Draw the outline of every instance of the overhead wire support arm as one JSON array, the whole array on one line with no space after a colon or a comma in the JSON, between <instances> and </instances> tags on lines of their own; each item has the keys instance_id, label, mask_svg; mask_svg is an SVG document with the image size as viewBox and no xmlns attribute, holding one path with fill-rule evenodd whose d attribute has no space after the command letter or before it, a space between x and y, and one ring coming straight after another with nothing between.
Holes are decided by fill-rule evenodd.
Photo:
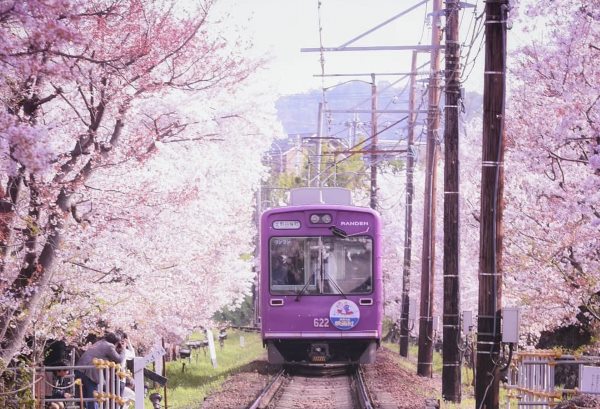
<instances>
[{"instance_id":1,"label":"overhead wire support arm","mask_svg":"<svg viewBox=\"0 0 600 409\"><path fill-rule=\"evenodd\" d=\"M401 114L422 113L427 113L429 110L416 110L412 111L408 110L374 110L346 109L332 109L324 111L327 113L373 113L371 112L378 113L389 113L387 114L396 113Z\"/></svg>"},{"instance_id":2,"label":"overhead wire support arm","mask_svg":"<svg viewBox=\"0 0 600 409\"><path fill-rule=\"evenodd\" d=\"M377 76L399 76L422 75L431 75L430 71L417 71L413 72L400 72L376 73ZM343 77L348 76L353 77L366 76L370 76L372 73L339 73L337 74L314 74L313 77Z\"/></svg>"},{"instance_id":3,"label":"overhead wire support arm","mask_svg":"<svg viewBox=\"0 0 600 409\"><path fill-rule=\"evenodd\" d=\"M428 45L392 45L390 46L368 46L346 47L338 47L308 48L301 48L300 51L303 52L328 52L351 51L396 51L411 50L418 51L427 52L431 51L433 47ZM442 50L442 47L436 47L437 49Z\"/></svg>"},{"instance_id":4,"label":"overhead wire support arm","mask_svg":"<svg viewBox=\"0 0 600 409\"><path fill-rule=\"evenodd\" d=\"M365 32L357 36L338 47L329 47L309 48L301 48L301 52L318 52L343 51L371 51L408 50L424 51L429 52L432 46L426 45L391 46L356 47L347 47L351 44L384 26L425 4L430 0L422 0L422 1L403 11Z\"/></svg>"},{"instance_id":5,"label":"overhead wire support arm","mask_svg":"<svg viewBox=\"0 0 600 409\"><path fill-rule=\"evenodd\" d=\"M419 3L409 8L367 31L337 47L325 47L321 44L319 48L301 48L300 52L318 52L323 53L323 52L346 51L395 51L408 50L428 52L433 48L429 45L410 45L388 46L371 46L349 47L347 46L362 38L402 16L428 2L428 0L424 0Z\"/></svg>"},{"instance_id":6,"label":"overhead wire support arm","mask_svg":"<svg viewBox=\"0 0 600 409\"><path fill-rule=\"evenodd\" d=\"M428 0L424 0L419 3L403 11L387 20L373 28L365 32L343 44L339 47L345 47L349 45L371 33L395 20L400 17L428 2Z\"/></svg>"},{"instance_id":7,"label":"overhead wire support arm","mask_svg":"<svg viewBox=\"0 0 600 409\"><path fill-rule=\"evenodd\" d=\"M333 151L325 154L331 155L344 154L349 154L370 153L382 154L391 153L405 153L408 151L405 149L390 149L376 150L366 149L363 149L359 150L347 150Z\"/></svg>"}]
</instances>

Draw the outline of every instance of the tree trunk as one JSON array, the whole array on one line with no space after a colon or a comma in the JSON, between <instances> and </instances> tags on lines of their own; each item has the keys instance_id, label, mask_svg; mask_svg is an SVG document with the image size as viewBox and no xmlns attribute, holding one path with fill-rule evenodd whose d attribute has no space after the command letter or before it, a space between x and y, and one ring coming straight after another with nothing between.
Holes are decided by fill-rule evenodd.
<instances>
[{"instance_id":1,"label":"tree trunk","mask_svg":"<svg viewBox=\"0 0 600 409\"><path fill-rule=\"evenodd\" d=\"M93 172L96 159L105 158L110 155L111 149L98 149L88 161L73 177L61 191L54 204L50 206L51 213L46 226L46 241L38 257L34 250L35 246L33 242L28 243L29 249L25 255L25 267L19 273L9 288L3 291L3 297L11 297L17 302L14 306L3 311L0 317L0 329L2 329L0 359L7 363L18 353L31 322L52 277L55 258L55 249L59 248L61 241L61 230L65 222L73 210L70 198L83 184ZM77 158L85 151L79 140L71 153L71 158L60 168L63 172L58 175L53 182L63 182L64 177L72 170ZM128 110L129 106L126 102L119 111L120 117L116 120L109 144L114 147L118 142L124 126L124 116ZM34 215L41 211L42 204L37 202L33 193L30 213ZM100 123L96 121L86 138L86 145L91 146L94 140L93 135ZM29 238L34 241L34 232L29 232ZM29 287L34 288L30 293L24 290Z\"/></svg>"}]
</instances>

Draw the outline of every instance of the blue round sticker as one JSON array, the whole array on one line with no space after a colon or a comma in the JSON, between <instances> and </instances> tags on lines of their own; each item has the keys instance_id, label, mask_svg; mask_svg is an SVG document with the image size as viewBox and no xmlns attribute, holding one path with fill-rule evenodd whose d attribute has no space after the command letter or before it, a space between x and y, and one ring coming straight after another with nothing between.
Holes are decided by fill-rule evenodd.
<instances>
[{"instance_id":1,"label":"blue round sticker","mask_svg":"<svg viewBox=\"0 0 600 409\"><path fill-rule=\"evenodd\" d=\"M337 328L341 330L348 330L354 327L358 324L360 317L360 312L358 307L352 300L343 299L335 302L330 309L330 322Z\"/></svg>"}]
</instances>

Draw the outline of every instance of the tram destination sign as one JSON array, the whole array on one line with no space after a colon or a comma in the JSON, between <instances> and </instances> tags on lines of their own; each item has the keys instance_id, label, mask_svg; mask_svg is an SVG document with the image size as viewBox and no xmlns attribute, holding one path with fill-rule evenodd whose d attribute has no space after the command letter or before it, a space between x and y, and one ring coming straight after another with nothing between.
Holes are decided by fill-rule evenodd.
<instances>
[{"instance_id":1,"label":"tram destination sign","mask_svg":"<svg viewBox=\"0 0 600 409\"><path fill-rule=\"evenodd\" d=\"M300 229L301 223L300 225L300 221L294 220L280 220L278 221L274 221L272 225L274 229L279 230L291 230Z\"/></svg>"}]
</instances>

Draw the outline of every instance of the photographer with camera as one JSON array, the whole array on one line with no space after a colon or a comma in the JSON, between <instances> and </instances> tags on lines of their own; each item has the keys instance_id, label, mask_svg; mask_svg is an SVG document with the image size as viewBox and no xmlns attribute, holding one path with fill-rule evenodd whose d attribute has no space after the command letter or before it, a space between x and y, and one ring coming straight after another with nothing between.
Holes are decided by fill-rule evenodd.
<instances>
[{"instance_id":1,"label":"photographer with camera","mask_svg":"<svg viewBox=\"0 0 600 409\"><path fill-rule=\"evenodd\" d=\"M89 366L93 365L93 360L98 359L105 360L120 364L125 357L125 348L123 347L121 338L116 334L111 332L107 332L104 337L95 343L86 350L77 362L76 366ZM75 370L75 377L81 380L83 387L83 398L93 398L95 389L97 389L99 380L99 371L96 367L79 370ZM94 401L88 401L84 403L86 409L98 409L98 402Z\"/></svg>"},{"instance_id":2,"label":"photographer with camera","mask_svg":"<svg viewBox=\"0 0 600 409\"><path fill-rule=\"evenodd\" d=\"M136 355L135 351L127 334L121 331L116 332L121 337L121 341L116 347L117 352L121 353L122 351L124 354L123 358L120 364L121 370L125 372L128 368L133 372L133 360ZM121 396L125 396L124 395L126 384L126 378L119 378L117 383L117 387L120 388L120 392Z\"/></svg>"}]
</instances>

